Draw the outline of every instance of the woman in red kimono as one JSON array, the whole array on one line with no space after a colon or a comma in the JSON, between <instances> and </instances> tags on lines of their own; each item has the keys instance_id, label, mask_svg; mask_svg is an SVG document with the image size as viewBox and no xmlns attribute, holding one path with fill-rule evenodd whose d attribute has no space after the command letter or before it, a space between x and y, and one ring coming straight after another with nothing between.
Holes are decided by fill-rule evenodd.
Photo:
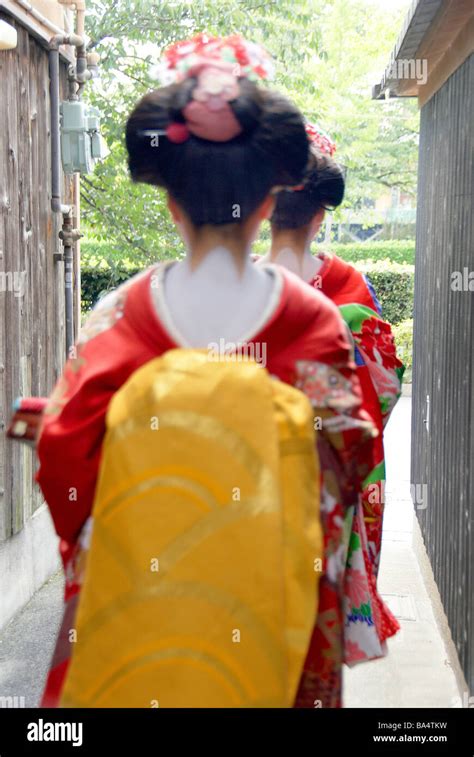
<instances>
[{"instance_id":1,"label":"woman in red kimono","mask_svg":"<svg viewBox=\"0 0 474 757\"><path fill-rule=\"evenodd\" d=\"M322 224L326 210L339 206L344 196L344 174L332 157L336 149L332 139L308 122L306 128L311 147L310 161L304 184L295 191L283 191L279 194L271 220L272 236L271 252L260 261L265 264L269 262L281 264L294 272L337 305L352 334L358 375L363 393L363 406L376 422L379 433L375 446L376 454L374 464L364 482L365 487L362 499L362 510L356 510L349 546L345 583L345 615L346 619L345 661L350 664L378 657L385 653L385 640L397 632L399 625L377 593L376 584L381 548L385 471L382 435L384 427L400 394L403 366L396 356L393 338L389 324L382 319L380 306L373 287L366 277L336 255L320 251L313 257L310 247Z\"/></svg>"},{"instance_id":2,"label":"woman in red kimono","mask_svg":"<svg viewBox=\"0 0 474 757\"><path fill-rule=\"evenodd\" d=\"M71 635L80 588L84 553L90 540L91 516L104 438L106 413L113 396L139 367L177 347L205 347L217 343L265 350L265 366L271 375L302 390L312 401L323 429L318 439L322 473L322 506L326 534L325 589L321 586L321 603L331 609L326 628L314 635L313 644L327 661L323 677L304 671L296 704L340 706L342 649L342 582L345 559L342 531L344 513L354 504L359 486L372 464L373 437L377 434L369 415L360 409L360 393L351 349L339 311L329 300L286 271L273 266L257 269L250 261L250 247L262 220L272 212L275 187L296 185L301 181L309 154L303 119L295 107L275 92L258 87L254 80L266 75L267 57L258 49L236 36L224 39L202 36L173 46L166 55L168 68L177 74L177 82L148 94L140 101L128 120L126 138L132 179L165 188L168 196L168 206L188 251L184 261L155 265L100 301L80 334L75 357L70 359L50 399L38 443L40 466L37 478L47 500L59 536L66 577L66 609L43 702L48 707L58 703L71 652ZM368 463L360 465L353 451L364 446Z\"/></svg>"}]
</instances>

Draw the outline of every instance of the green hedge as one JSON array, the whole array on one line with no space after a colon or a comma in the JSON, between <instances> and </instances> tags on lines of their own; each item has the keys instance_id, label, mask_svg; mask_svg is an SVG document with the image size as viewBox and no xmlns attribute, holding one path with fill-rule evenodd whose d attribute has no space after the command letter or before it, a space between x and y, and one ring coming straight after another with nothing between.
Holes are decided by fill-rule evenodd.
<instances>
[{"instance_id":1,"label":"green hedge","mask_svg":"<svg viewBox=\"0 0 474 757\"><path fill-rule=\"evenodd\" d=\"M388 240L360 243L345 243L347 244L331 243L330 250L348 262L355 263L361 261L383 261L388 260L392 263L407 264L414 264L415 260L415 240ZM320 246L324 249L324 244Z\"/></svg>"},{"instance_id":2,"label":"green hedge","mask_svg":"<svg viewBox=\"0 0 474 757\"><path fill-rule=\"evenodd\" d=\"M374 288L382 307L384 319L393 324L398 324L413 317L414 283L414 266L392 263L388 260L371 263L367 262L354 264L356 268L368 276Z\"/></svg>"},{"instance_id":3,"label":"green hedge","mask_svg":"<svg viewBox=\"0 0 474 757\"><path fill-rule=\"evenodd\" d=\"M350 243L344 244L332 243L329 249L348 262L355 263L362 261L369 261L388 260L392 263L409 264L414 264L415 246L414 240L391 240L360 243ZM113 243L106 240L101 240L86 236L81 242L81 256L85 265L90 266L101 265L105 267L117 265L126 268L135 268L138 264L133 259L133 252L130 259L125 260L119 257ZM260 238L254 244L255 253L264 254L269 250L269 239ZM161 250L158 244L154 254L157 260L168 254L169 250ZM181 253L184 248L177 242L176 250ZM325 244L314 246L324 249ZM150 263L154 256L150 253Z\"/></svg>"},{"instance_id":4,"label":"green hedge","mask_svg":"<svg viewBox=\"0 0 474 757\"><path fill-rule=\"evenodd\" d=\"M390 240L384 241L378 240L373 242L357 243L350 242L346 243L337 243L333 242L328 248L332 252L346 261L354 264L361 261L369 261L388 260L393 263L406 264L414 264L415 252L415 240ZM268 251L269 241L264 239L259 239L253 244L253 249L259 254L264 254ZM325 243L312 245L315 252L318 248L325 249Z\"/></svg>"},{"instance_id":5,"label":"green hedge","mask_svg":"<svg viewBox=\"0 0 474 757\"><path fill-rule=\"evenodd\" d=\"M99 266L91 267L86 265L81 267L81 295L82 309L85 313L92 309L92 308L103 295L115 288L123 282L140 272L143 268L137 268L117 267L111 268Z\"/></svg>"},{"instance_id":6,"label":"green hedge","mask_svg":"<svg viewBox=\"0 0 474 757\"><path fill-rule=\"evenodd\" d=\"M398 324L393 327L393 332L395 340L398 356L405 366L404 383L410 383L412 379L413 351L413 319L407 319Z\"/></svg>"},{"instance_id":7,"label":"green hedge","mask_svg":"<svg viewBox=\"0 0 474 757\"><path fill-rule=\"evenodd\" d=\"M389 261L380 261L376 263L357 263L356 267L370 278L381 304L384 318L392 324L396 324L413 317L414 266L394 264ZM121 267L83 266L81 273L82 293L82 304L84 312L90 310L101 296L140 271L138 267Z\"/></svg>"}]
</instances>

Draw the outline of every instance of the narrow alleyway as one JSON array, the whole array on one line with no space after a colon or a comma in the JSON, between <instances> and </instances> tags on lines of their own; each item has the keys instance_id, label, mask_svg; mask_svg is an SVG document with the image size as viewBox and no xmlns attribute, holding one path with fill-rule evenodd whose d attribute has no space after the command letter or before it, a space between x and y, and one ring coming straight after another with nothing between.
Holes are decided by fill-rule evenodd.
<instances>
[{"instance_id":1,"label":"narrow alleyway","mask_svg":"<svg viewBox=\"0 0 474 757\"><path fill-rule=\"evenodd\" d=\"M451 707L460 695L444 644L434 616L430 600L412 545L413 515L409 485L410 445L410 398L404 397L400 401L387 427L387 499L380 581L381 592L401 622L402 630L389 644L390 653L385 659L361 665L345 672L345 707ZM58 574L51 579L0 635L0 697L16 697L21 706L36 706L39 701L62 610L62 577Z\"/></svg>"}]
</instances>

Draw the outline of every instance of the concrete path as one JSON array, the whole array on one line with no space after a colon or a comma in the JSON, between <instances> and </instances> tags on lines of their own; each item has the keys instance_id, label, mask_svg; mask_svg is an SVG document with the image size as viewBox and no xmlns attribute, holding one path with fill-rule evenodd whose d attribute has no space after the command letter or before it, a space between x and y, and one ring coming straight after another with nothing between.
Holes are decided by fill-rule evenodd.
<instances>
[{"instance_id":1,"label":"concrete path","mask_svg":"<svg viewBox=\"0 0 474 757\"><path fill-rule=\"evenodd\" d=\"M410 444L410 398L401 398L387 427L388 473L386 513L380 579L381 592L402 624L402 630L389 644L389 655L384 659L363 664L345 672L344 693L346 707L451 707L459 693L456 682L412 545L413 515L409 486ZM39 702L62 611L62 577L58 574L41 589L27 606L7 627L0 636L0 697L16 697L17 706L36 706Z\"/></svg>"},{"instance_id":2,"label":"concrete path","mask_svg":"<svg viewBox=\"0 0 474 757\"><path fill-rule=\"evenodd\" d=\"M0 636L0 707L2 703L1 697L14 697L17 706L36 707L40 701L49 664L54 648L57 633L62 616L63 575L58 573L43 586L23 610L13 619ZM8 701L2 706L9 706Z\"/></svg>"}]
</instances>

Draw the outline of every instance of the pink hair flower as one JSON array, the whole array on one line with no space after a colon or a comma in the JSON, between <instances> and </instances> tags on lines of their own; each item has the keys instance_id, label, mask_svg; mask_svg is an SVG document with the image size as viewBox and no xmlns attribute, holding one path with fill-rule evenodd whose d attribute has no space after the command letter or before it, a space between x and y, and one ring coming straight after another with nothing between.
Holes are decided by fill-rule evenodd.
<instances>
[{"instance_id":1,"label":"pink hair flower","mask_svg":"<svg viewBox=\"0 0 474 757\"><path fill-rule=\"evenodd\" d=\"M193 92L193 99L206 104L210 111L217 111L221 110L225 107L226 103L237 98L239 94L239 87L237 79L232 70L226 71L211 64L203 69L199 74L197 84Z\"/></svg>"}]
</instances>

